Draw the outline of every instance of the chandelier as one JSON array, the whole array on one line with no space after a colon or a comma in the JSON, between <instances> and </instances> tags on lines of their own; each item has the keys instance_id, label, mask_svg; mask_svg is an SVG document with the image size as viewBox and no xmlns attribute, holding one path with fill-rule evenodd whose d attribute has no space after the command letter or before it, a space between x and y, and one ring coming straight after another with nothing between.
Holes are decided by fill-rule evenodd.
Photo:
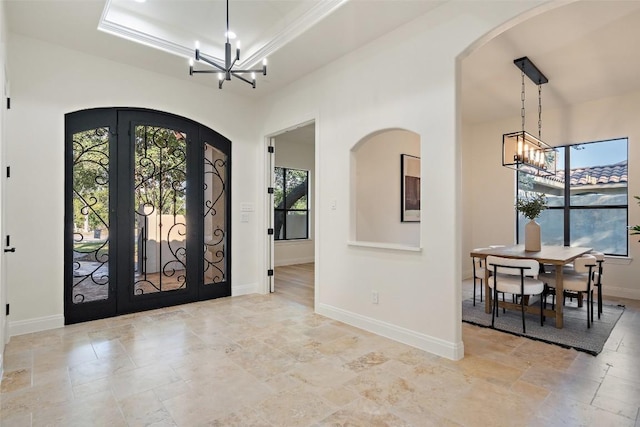
<instances>
[{"instance_id":1,"label":"chandelier","mask_svg":"<svg viewBox=\"0 0 640 427\"><path fill-rule=\"evenodd\" d=\"M514 64L521 70L522 81L521 86L521 117L522 127L521 131L508 133L503 135L503 149L502 162L503 166L527 173L539 176L545 176L556 175L556 153L554 148L543 142L541 138L542 120L541 86L549 81L527 57L514 60ZM525 75L538 86L538 138L525 131Z\"/></svg>"},{"instance_id":2,"label":"chandelier","mask_svg":"<svg viewBox=\"0 0 640 427\"><path fill-rule=\"evenodd\" d=\"M218 86L221 90L225 80L230 81L232 76L251 85L255 90L256 84L256 73L261 73L266 76L267 72L267 62L264 58L261 69L232 69L240 58L240 44L238 41L236 46L235 55L232 60L231 45L228 39L233 38L229 28L229 0L226 0L226 30L225 57L224 64L221 64L207 56L202 55L200 52L199 42L196 41L195 52L195 61L201 61L215 68L214 69L198 70L193 69L194 63L193 59L190 59L189 64L190 66L189 71L190 75L198 73L218 74ZM250 79L244 76L250 74Z\"/></svg>"}]
</instances>

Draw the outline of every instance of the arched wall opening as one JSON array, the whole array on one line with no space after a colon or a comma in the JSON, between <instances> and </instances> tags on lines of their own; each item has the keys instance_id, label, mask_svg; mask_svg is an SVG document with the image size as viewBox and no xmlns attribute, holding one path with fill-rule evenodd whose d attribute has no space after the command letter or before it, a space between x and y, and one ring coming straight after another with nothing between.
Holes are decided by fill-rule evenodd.
<instances>
[{"instance_id":1,"label":"arched wall opening","mask_svg":"<svg viewBox=\"0 0 640 427\"><path fill-rule=\"evenodd\" d=\"M420 248L420 181L420 135L412 131L401 129L386 129L374 132L366 136L356 143L351 150L352 188L352 197L351 240L355 242L412 247Z\"/></svg>"}]
</instances>

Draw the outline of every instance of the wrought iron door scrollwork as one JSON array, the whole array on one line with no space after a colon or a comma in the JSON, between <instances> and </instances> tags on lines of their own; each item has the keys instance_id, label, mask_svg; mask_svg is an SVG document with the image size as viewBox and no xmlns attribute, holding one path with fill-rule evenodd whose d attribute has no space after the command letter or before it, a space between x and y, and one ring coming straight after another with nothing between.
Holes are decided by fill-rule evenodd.
<instances>
[{"instance_id":1,"label":"wrought iron door scrollwork","mask_svg":"<svg viewBox=\"0 0 640 427\"><path fill-rule=\"evenodd\" d=\"M108 298L109 276L108 272L109 252L109 129L104 127L73 134L73 220L74 224L73 243L73 284L72 299L74 303L80 303L104 299ZM93 238L89 240L91 230L93 230ZM82 220L82 227L77 222Z\"/></svg>"},{"instance_id":2,"label":"wrought iron door scrollwork","mask_svg":"<svg viewBox=\"0 0 640 427\"><path fill-rule=\"evenodd\" d=\"M137 126L135 132L135 155L134 188L138 235L136 252L137 266L133 292L136 295L180 289L187 287L186 271L186 134L171 129L149 126Z\"/></svg>"},{"instance_id":3,"label":"wrought iron door scrollwork","mask_svg":"<svg viewBox=\"0 0 640 427\"><path fill-rule=\"evenodd\" d=\"M205 285L220 283L226 280L225 269L225 254L226 232L225 203L226 184L225 180L226 174L226 155L205 143L204 148L204 195L205 240L204 269Z\"/></svg>"}]
</instances>

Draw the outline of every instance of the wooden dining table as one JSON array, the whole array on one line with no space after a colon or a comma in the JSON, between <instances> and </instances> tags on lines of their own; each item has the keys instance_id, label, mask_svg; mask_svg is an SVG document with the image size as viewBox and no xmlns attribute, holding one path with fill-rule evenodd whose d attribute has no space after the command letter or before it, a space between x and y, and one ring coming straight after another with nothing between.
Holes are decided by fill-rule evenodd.
<instances>
[{"instance_id":1,"label":"wooden dining table","mask_svg":"<svg viewBox=\"0 0 640 427\"><path fill-rule=\"evenodd\" d=\"M543 244L540 251L526 251L523 245L508 246L482 249L483 250L472 251L470 256L480 258L486 261L486 257L491 255L508 258L527 259L533 259L543 264L550 264L555 267L556 275L556 294L558 297L558 301L555 305L555 310L545 310L545 316L555 316L555 324L556 328L563 328L563 306L562 302L563 290L563 267L582 255L591 251L593 248L546 245ZM489 285L490 272L489 268L485 268L485 273L484 282L486 299L485 300L485 313L491 313L492 301L492 297Z\"/></svg>"}]
</instances>

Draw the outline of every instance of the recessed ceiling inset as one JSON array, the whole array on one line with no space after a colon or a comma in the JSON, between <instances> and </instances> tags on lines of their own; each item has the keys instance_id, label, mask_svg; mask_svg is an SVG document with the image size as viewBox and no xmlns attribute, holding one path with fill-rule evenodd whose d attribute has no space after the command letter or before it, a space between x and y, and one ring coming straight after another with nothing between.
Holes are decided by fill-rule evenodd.
<instances>
[{"instance_id":1,"label":"recessed ceiling inset","mask_svg":"<svg viewBox=\"0 0 640 427\"><path fill-rule=\"evenodd\" d=\"M142 3L130 0L107 0L97 29L187 58L192 58L195 40L199 40L201 50L208 52L213 59L224 63L226 31L225 20L225 1L177 0L149 1ZM237 40L242 40L242 45L249 48L243 58L237 65L243 68L251 68L313 26L349 0L248 1L232 0L230 4L230 12L233 17L233 26L229 30L237 35Z\"/></svg>"}]
</instances>

